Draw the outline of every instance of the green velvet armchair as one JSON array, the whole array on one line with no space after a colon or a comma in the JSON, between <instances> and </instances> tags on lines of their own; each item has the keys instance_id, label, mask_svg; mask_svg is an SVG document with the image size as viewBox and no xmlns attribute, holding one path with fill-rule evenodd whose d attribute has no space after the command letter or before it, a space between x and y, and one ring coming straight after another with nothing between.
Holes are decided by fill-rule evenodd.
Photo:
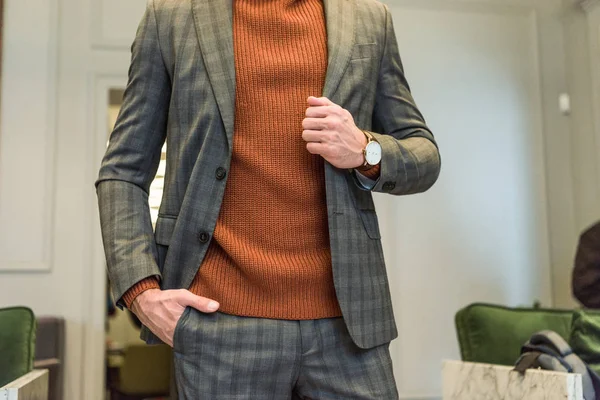
<instances>
[{"instance_id":1,"label":"green velvet armchair","mask_svg":"<svg viewBox=\"0 0 600 400\"><path fill-rule=\"evenodd\" d=\"M0 309L0 387L4 386L18 378L32 371L33 366L36 326L36 321L33 312L29 308L23 307L14 307L8 308Z\"/></svg>"},{"instance_id":2,"label":"green velvet armchair","mask_svg":"<svg viewBox=\"0 0 600 400\"><path fill-rule=\"evenodd\" d=\"M465 307L456 314L455 319L457 333L462 360L465 361L504 365L514 365L520 354L521 346L535 333L542 330L551 330L556 332L568 341L570 335L573 310L544 309L540 308L511 308L488 304L477 303Z\"/></svg>"}]
</instances>

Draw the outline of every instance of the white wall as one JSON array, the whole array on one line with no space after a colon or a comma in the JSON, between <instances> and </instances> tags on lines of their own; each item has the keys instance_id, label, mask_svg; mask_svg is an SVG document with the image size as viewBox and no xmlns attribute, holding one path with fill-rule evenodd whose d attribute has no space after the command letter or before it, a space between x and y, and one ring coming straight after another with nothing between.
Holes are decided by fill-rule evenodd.
<instances>
[{"instance_id":1,"label":"white wall","mask_svg":"<svg viewBox=\"0 0 600 400\"><path fill-rule=\"evenodd\" d=\"M67 320L66 371L66 400L102 398L103 380L104 312L105 277L98 231L96 201L93 186L101 154L106 142L108 86L123 87L126 81L130 42L144 8L145 0L124 2L63 0L5 0L0 141L0 295L0 307L20 304L30 306L37 315L58 315ZM118 48L114 43L115 39L123 42ZM111 19L125 16L126 21Z\"/></svg>"},{"instance_id":2,"label":"white wall","mask_svg":"<svg viewBox=\"0 0 600 400\"><path fill-rule=\"evenodd\" d=\"M400 336L391 346L401 397L406 398L437 396L440 391L438 376L440 359L459 357L454 325L454 312L470 303L480 301L511 305L532 305L537 299L547 306L552 305L547 180L557 178L545 172L546 148L554 149L568 122L558 111L557 98L565 84L560 21L555 14L560 4L527 2L471 4L446 1L389 1L407 76L416 99L439 142L442 155L442 173L439 181L429 193L408 198L377 197L379 212L384 228L383 236Z\"/></svg>"},{"instance_id":3,"label":"white wall","mask_svg":"<svg viewBox=\"0 0 600 400\"><path fill-rule=\"evenodd\" d=\"M590 47L591 37L587 21L588 17L582 8L575 6L572 1L567 1L564 11L566 53L567 57L567 70L569 81L568 90L572 97L571 130L572 146L573 162L575 213L576 228L581 229L600 218L600 206L598 202L599 192L597 147L594 132L594 113L592 77Z\"/></svg>"},{"instance_id":4,"label":"white wall","mask_svg":"<svg viewBox=\"0 0 600 400\"><path fill-rule=\"evenodd\" d=\"M61 315L67 319L67 399L100 399L103 380L104 298L104 264L98 228L96 205L93 183L106 141L108 88L124 86L129 62L129 47L146 0L5 0L7 17L4 45L0 144L0 305L27 304L38 314ZM388 0L398 13L404 8L456 6L463 10L480 10L491 5L509 8L516 5L534 10L534 28L539 41L541 119L544 139L540 153L547 196L542 199L547 212L549 255L553 294L556 304L569 304L567 276L578 229L594 218L599 172L592 146L598 149L600 134L591 139L586 135L591 120L598 122L598 117L587 103L571 117L583 122L571 122L556 112L557 95L571 87L579 88L573 100L574 106L594 95L575 63L568 63L562 52L566 48L570 56L589 60L588 76L593 75L595 58L588 55L578 39L590 32L570 24L555 0ZM451 323L455 305L480 297L480 291L448 282L445 277L432 276L433 285L450 288L460 300L443 309L444 316L440 355L457 356ZM428 360L416 379L408 367L401 368L404 398L422 398L439 395L438 368ZM523 302L538 297L549 302L548 279L539 263L532 266L533 275L543 281L540 293L527 289L524 294L497 298L510 303ZM412 337L440 325L436 322L413 327L414 316L407 314L403 294L395 291L394 297L403 300L397 309L401 329L407 329ZM389 220L400 216L391 205L378 200L380 219ZM407 269L401 274L407 283L426 285L421 276ZM501 275L499 291L512 291L511 281ZM479 278L490 281L498 271L481 270ZM407 300L419 304L422 291L415 285L413 297ZM587 47L599 46L597 25ZM416 84L416 100L427 97ZM573 21L586 21L586 17L576 12ZM410 42L403 42L404 52L411 53ZM395 364L407 363L400 352ZM397 262L390 250L388 266ZM596 168L595 177L587 178L590 168ZM567 23L564 44L561 25ZM444 132L441 119L437 131ZM567 76L576 82L567 84ZM580 179L592 179L589 185Z\"/></svg>"},{"instance_id":5,"label":"white wall","mask_svg":"<svg viewBox=\"0 0 600 400\"><path fill-rule=\"evenodd\" d=\"M564 47L566 55L565 62L568 82L566 90L571 96L572 111L568 121L568 129L561 133L563 143L547 167L551 171L556 175L570 174L564 177L565 187L555 186L555 191L550 193L550 198L559 201L550 216L556 220L552 233L554 258L553 262L554 302L557 307L570 307L576 304L571 295L570 284L575 251L579 233L600 219L600 131L600 1L591 1L586 13L577 0L563 0L563 6L560 15L564 25ZM570 153L570 165L558 166L554 161L562 154Z\"/></svg>"},{"instance_id":6,"label":"white wall","mask_svg":"<svg viewBox=\"0 0 600 400\"><path fill-rule=\"evenodd\" d=\"M2 69L2 106L0 136L0 272L0 306L23 304L31 307L39 315L58 315L66 318L68 347L66 365L68 376L65 393L69 399L81 398L81 384L84 361L83 346L83 327L90 322L84 312L88 305L85 293L89 284L86 279L91 265L89 255L90 227L84 222L92 218L91 206L83 194L91 187L86 175L85 114L81 108L70 109L72 98L66 87L60 86L58 77L65 72L57 70L60 64L58 10L58 2L53 0L7 0L5 6ZM73 57L68 64L77 67L81 57Z\"/></svg>"}]
</instances>

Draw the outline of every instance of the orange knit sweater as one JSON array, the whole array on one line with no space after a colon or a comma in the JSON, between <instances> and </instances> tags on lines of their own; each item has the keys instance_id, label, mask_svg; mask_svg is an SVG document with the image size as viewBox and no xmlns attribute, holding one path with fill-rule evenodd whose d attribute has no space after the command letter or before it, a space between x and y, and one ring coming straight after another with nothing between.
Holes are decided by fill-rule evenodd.
<instances>
[{"instance_id":1,"label":"orange knit sweater","mask_svg":"<svg viewBox=\"0 0 600 400\"><path fill-rule=\"evenodd\" d=\"M323 159L308 152L302 137L302 125L309 96L321 96L327 68L327 39L322 0L235 0L233 25L236 80L235 127L232 158L224 198L214 233L202 265L189 289L194 293L218 301L222 312L243 316L284 319L314 319L341 316L341 311L334 291L329 240ZM135 297L145 289L158 286L157 280L146 280L133 287L123 298L128 307Z\"/></svg>"}]
</instances>

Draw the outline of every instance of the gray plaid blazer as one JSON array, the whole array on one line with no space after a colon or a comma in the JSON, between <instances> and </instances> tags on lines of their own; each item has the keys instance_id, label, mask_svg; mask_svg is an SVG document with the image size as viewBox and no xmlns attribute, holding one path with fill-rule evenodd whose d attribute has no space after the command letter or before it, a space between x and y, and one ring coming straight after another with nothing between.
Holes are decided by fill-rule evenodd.
<instances>
[{"instance_id":1,"label":"gray plaid blazer","mask_svg":"<svg viewBox=\"0 0 600 400\"><path fill-rule=\"evenodd\" d=\"M110 280L115 298L119 299L134 284L150 275L159 277L163 289L188 288L203 260L218 217L226 183L218 178L230 165L234 130L235 71L232 26L232 0L150 0L132 47L132 61L124 101L96 182L103 238ZM439 154L433 138L414 102L404 76L390 13L384 5L372 0L324 0L327 27L329 63L323 95L351 112L358 127L372 132L383 148L380 177L372 191L403 195L425 191L437 180L440 167ZM325 168L328 220L335 287L345 322L355 343L362 348L370 348L390 341L397 336L377 219L371 192L362 186L352 171L338 169L326 163ZM162 145L167 140L167 162L164 192L155 231L152 227L148 204L149 187L156 173ZM141 335L149 344L158 341L146 328Z\"/></svg>"}]
</instances>

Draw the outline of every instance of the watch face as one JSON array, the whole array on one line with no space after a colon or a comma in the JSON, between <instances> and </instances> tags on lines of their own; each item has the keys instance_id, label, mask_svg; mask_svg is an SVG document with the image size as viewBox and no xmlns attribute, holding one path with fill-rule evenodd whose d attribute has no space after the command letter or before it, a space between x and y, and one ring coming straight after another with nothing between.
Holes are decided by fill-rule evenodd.
<instances>
[{"instance_id":1,"label":"watch face","mask_svg":"<svg viewBox=\"0 0 600 400\"><path fill-rule=\"evenodd\" d=\"M372 141L367 146L365 150L365 156L366 162L370 165L376 165L380 163L382 155L381 147L378 142Z\"/></svg>"}]
</instances>

